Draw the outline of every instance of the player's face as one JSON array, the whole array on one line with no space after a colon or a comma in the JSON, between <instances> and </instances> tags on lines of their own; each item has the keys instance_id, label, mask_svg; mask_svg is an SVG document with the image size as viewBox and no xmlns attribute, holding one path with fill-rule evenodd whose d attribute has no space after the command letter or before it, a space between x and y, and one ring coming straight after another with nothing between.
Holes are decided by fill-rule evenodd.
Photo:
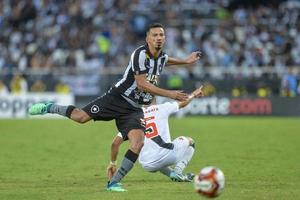
<instances>
[{"instance_id":1,"label":"player's face","mask_svg":"<svg viewBox=\"0 0 300 200\"><path fill-rule=\"evenodd\" d=\"M156 49L156 51L158 51L162 49L164 45L165 41L165 36L164 29L159 27L155 28L150 29L147 35L146 40L151 50L152 48Z\"/></svg>"}]
</instances>

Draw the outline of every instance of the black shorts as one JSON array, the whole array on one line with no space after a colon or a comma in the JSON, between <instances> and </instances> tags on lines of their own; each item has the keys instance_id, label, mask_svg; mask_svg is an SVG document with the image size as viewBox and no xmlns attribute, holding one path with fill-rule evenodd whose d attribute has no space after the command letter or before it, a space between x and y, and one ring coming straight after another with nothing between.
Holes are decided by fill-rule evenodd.
<instances>
[{"instance_id":1,"label":"black shorts","mask_svg":"<svg viewBox=\"0 0 300 200\"><path fill-rule=\"evenodd\" d=\"M98 121L96 120L109 121L114 119L119 132L121 132L124 139L128 139L127 135L130 130L135 129L141 129L144 131L145 128L141 122L144 117L143 112L141 108L137 108L128 103L125 99L118 94L106 93L106 94L96 99L81 109L86 112L93 120Z\"/></svg>"}]
</instances>

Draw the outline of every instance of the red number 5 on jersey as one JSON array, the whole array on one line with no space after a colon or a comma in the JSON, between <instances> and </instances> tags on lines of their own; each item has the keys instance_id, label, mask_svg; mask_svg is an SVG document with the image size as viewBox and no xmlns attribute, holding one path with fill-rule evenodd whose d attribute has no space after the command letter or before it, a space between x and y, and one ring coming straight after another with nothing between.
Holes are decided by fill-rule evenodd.
<instances>
[{"instance_id":1,"label":"red number 5 on jersey","mask_svg":"<svg viewBox=\"0 0 300 200\"><path fill-rule=\"evenodd\" d=\"M156 117L147 117L149 118L145 118L146 123L145 132L145 136L150 139L157 136L158 134L157 126L156 126L155 122L146 122L153 119Z\"/></svg>"}]
</instances>

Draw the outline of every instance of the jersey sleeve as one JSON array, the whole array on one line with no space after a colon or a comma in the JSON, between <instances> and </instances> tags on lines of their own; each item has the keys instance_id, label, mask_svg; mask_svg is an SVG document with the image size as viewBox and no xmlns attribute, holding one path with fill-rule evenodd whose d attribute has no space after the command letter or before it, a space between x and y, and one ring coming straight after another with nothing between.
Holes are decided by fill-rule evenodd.
<instances>
[{"instance_id":1,"label":"jersey sleeve","mask_svg":"<svg viewBox=\"0 0 300 200\"><path fill-rule=\"evenodd\" d=\"M117 132L119 133L115 136L118 137L119 137L123 139L123 141L127 141L128 139L128 138L127 134L122 134L121 132Z\"/></svg>"},{"instance_id":2,"label":"jersey sleeve","mask_svg":"<svg viewBox=\"0 0 300 200\"><path fill-rule=\"evenodd\" d=\"M179 111L179 106L178 102L174 101L175 102L168 102L158 105L160 109L164 111L164 115L165 114L168 116L174 113Z\"/></svg>"},{"instance_id":3,"label":"jersey sleeve","mask_svg":"<svg viewBox=\"0 0 300 200\"><path fill-rule=\"evenodd\" d=\"M123 140L123 137L121 133L122 132L118 132L117 136L122 138Z\"/></svg>"},{"instance_id":4,"label":"jersey sleeve","mask_svg":"<svg viewBox=\"0 0 300 200\"><path fill-rule=\"evenodd\" d=\"M165 55L165 59L166 57L165 62L166 67L169 59L169 57L166 53Z\"/></svg>"},{"instance_id":5,"label":"jersey sleeve","mask_svg":"<svg viewBox=\"0 0 300 200\"><path fill-rule=\"evenodd\" d=\"M147 72L145 64L146 58L145 50L139 49L138 49L132 53L131 58L131 65L132 71L133 71L135 75L144 74Z\"/></svg>"}]
</instances>

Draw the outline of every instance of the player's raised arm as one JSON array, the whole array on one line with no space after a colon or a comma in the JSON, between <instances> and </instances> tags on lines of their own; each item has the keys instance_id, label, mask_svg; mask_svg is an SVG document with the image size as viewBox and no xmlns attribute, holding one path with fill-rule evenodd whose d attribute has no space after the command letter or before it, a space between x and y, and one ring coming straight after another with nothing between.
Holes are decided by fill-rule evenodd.
<instances>
[{"instance_id":1,"label":"player's raised arm","mask_svg":"<svg viewBox=\"0 0 300 200\"><path fill-rule=\"evenodd\" d=\"M179 65L192 64L196 62L196 61L200 59L201 55L201 52L199 51L194 51L196 52L192 52L187 58L183 59L169 57L167 63L167 65Z\"/></svg>"},{"instance_id":2,"label":"player's raised arm","mask_svg":"<svg viewBox=\"0 0 300 200\"><path fill-rule=\"evenodd\" d=\"M174 90L168 90L160 88L152 84L147 81L146 74L141 74L139 75L135 75L135 79L139 90L147 92L152 94L153 95L163 96L166 97L176 100L180 101L184 101L188 99L188 95L182 91Z\"/></svg>"},{"instance_id":3,"label":"player's raised arm","mask_svg":"<svg viewBox=\"0 0 300 200\"><path fill-rule=\"evenodd\" d=\"M196 97L203 97L204 95L204 94L202 90L203 86L201 85L200 87L195 90L190 94L188 99L187 100L178 102L179 108L182 108L186 106Z\"/></svg>"}]
</instances>

